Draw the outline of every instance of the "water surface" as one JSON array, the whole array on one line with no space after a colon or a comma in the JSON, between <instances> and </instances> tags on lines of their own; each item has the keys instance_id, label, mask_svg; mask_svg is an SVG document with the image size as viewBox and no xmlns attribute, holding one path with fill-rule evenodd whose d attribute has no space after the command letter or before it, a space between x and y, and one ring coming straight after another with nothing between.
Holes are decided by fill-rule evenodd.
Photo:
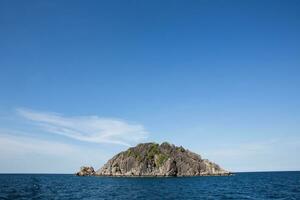
<instances>
[{"instance_id":1,"label":"water surface","mask_svg":"<svg viewBox=\"0 0 300 200\"><path fill-rule=\"evenodd\" d=\"M139 199L151 200L158 199L250 199L300 199L300 172L257 172L255 173L238 173L234 176L214 177L192 177L170 178L128 178L106 177L78 177L73 175L17 174L0 174L0 199L95 199L118 199L122 200Z\"/></svg>"}]
</instances>

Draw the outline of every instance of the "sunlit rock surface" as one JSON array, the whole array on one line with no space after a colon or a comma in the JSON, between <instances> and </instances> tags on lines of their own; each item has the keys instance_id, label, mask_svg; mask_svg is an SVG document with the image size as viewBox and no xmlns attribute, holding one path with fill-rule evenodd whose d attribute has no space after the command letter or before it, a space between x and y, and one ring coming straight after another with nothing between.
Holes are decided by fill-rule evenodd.
<instances>
[{"instance_id":1,"label":"sunlit rock surface","mask_svg":"<svg viewBox=\"0 0 300 200\"><path fill-rule=\"evenodd\" d=\"M91 168L83 169L76 174L81 175L87 175L110 176L197 176L220 175L230 175L231 173L223 169L218 165L206 159L202 159L201 156L186 149L180 146L180 147L165 142L160 145L156 143L143 143L131 148L116 155L111 159L100 169L95 172Z\"/></svg>"}]
</instances>

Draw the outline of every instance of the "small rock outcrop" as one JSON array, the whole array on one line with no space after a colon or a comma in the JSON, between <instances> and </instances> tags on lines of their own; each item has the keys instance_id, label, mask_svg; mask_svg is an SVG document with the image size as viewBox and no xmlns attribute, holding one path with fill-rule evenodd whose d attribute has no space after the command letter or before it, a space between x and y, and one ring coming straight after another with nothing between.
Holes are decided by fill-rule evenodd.
<instances>
[{"instance_id":1,"label":"small rock outcrop","mask_svg":"<svg viewBox=\"0 0 300 200\"><path fill-rule=\"evenodd\" d=\"M140 144L116 155L111 159L100 169L88 175L109 176L196 176L219 175L230 175L231 173L223 169L218 165L206 159L202 159L201 156L186 149L180 146L180 147L165 142L160 145L156 143L146 143ZM86 174L86 170L81 170L82 174Z\"/></svg>"},{"instance_id":2,"label":"small rock outcrop","mask_svg":"<svg viewBox=\"0 0 300 200\"><path fill-rule=\"evenodd\" d=\"M81 170L75 174L78 176L91 176L95 174L94 168L92 167L87 166L83 166L79 169Z\"/></svg>"}]
</instances>

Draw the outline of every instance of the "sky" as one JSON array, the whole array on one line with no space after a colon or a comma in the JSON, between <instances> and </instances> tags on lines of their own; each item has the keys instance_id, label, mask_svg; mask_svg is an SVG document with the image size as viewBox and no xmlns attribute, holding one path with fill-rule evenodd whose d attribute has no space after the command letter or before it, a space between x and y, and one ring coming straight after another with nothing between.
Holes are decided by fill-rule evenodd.
<instances>
[{"instance_id":1,"label":"sky","mask_svg":"<svg viewBox=\"0 0 300 200\"><path fill-rule=\"evenodd\" d=\"M0 173L73 173L83 165L91 165L98 169L113 155L141 142L169 142L189 149L231 171L259 171L300 170L300 92L300 1L285 0L210 1L206 0L139 1L131 0L110 1L32 0L28 1L2 0L0 4Z\"/></svg>"}]
</instances>

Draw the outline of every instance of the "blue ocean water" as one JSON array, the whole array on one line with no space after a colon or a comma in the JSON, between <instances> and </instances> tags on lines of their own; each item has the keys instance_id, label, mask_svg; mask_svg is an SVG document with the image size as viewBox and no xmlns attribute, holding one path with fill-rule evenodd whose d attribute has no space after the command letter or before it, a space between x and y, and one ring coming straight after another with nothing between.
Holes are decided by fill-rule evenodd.
<instances>
[{"instance_id":1,"label":"blue ocean water","mask_svg":"<svg viewBox=\"0 0 300 200\"><path fill-rule=\"evenodd\" d=\"M0 175L0 199L95 199L142 199L146 200L163 199L245 199L300 199L300 172L257 172L255 173L238 173L233 176L217 177L191 177L169 178L129 178L107 177L78 177L73 175L17 174L4 174Z\"/></svg>"}]
</instances>

